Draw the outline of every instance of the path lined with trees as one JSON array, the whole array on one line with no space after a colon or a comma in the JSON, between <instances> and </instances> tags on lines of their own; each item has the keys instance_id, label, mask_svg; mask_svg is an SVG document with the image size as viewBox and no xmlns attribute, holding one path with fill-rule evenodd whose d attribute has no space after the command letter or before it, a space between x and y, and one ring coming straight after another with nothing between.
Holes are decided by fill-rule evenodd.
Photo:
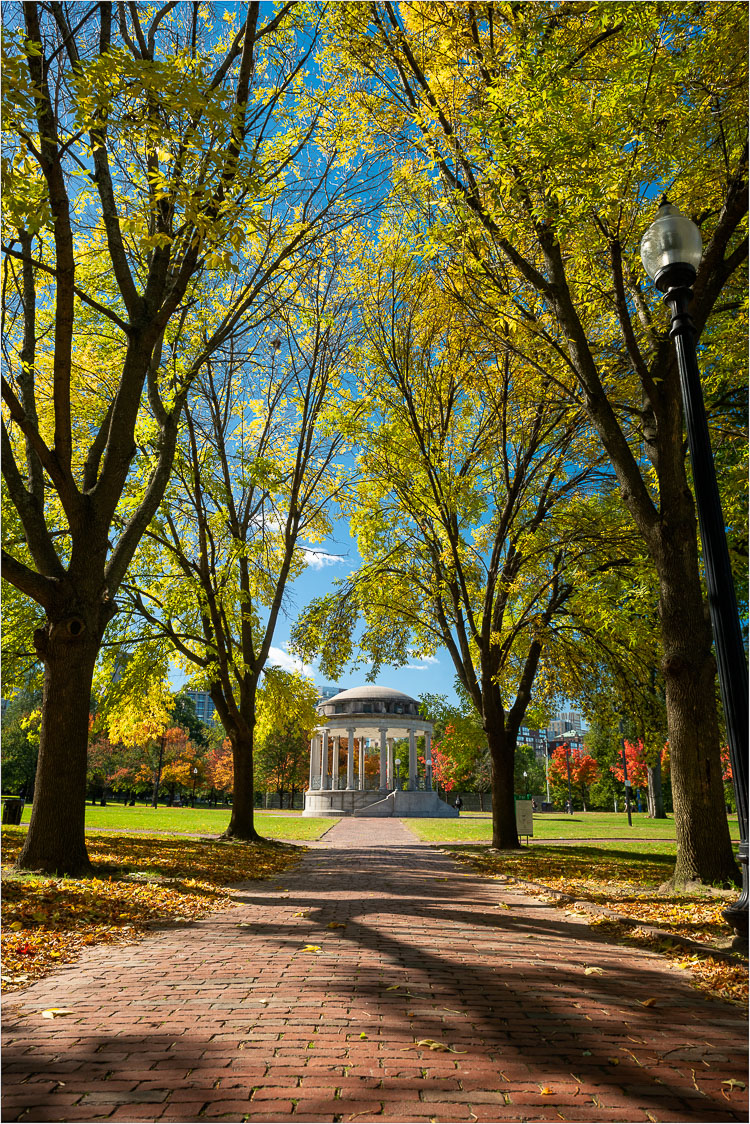
<instances>
[{"instance_id":1,"label":"path lined with trees","mask_svg":"<svg viewBox=\"0 0 750 1124\"><path fill-rule=\"evenodd\" d=\"M299 650L333 670L353 661L404 665L413 653L448 648L468 708L481 727L496 846L518 847L512 797L520 727L564 696L579 700L613 736L644 742L647 769L658 770L667 739L678 843L674 882L726 882L738 876L725 816L723 742L674 352L657 294L646 284L637 249L663 189L696 221L705 242L691 309L702 351L707 404L741 605L746 605L746 332L743 319L747 249L747 6L425 4L240 5L215 22L208 5L94 5L72 23L72 8L31 2L7 6L3 432L4 644L12 689L42 690L34 809L20 867L75 874L88 870L84 831L87 753L95 715L115 717L122 698L154 704L150 731L112 722L121 742L160 747L165 673L175 659L212 695L233 757L232 837L254 839L254 776L264 690L275 691L268 655L292 582L338 519L349 518L362 563L332 598L307 608L293 636Z\"/></svg>"}]
</instances>

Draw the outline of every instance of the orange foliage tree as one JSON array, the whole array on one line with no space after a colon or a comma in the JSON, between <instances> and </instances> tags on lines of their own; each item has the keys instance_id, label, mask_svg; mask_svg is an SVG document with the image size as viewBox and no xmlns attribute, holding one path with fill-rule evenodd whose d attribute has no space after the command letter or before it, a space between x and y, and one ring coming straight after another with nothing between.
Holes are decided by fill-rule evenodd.
<instances>
[{"instance_id":1,"label":"orange foliage tree","mask_svg":"<svg viewBox=\"0 0 750 1124\"><path fill-rule=\"evenodd\" d=\"M592 756L578 748L571 748L564 744L555 749L549 761L548 775L552 792L556 799L567 799L568 771L567 755L569 755L571 790L575 794L580 796L584 812L586 808L586 803L588 796L588 787L598 779L599 775L598 763Z\"/></svg>"},{"instance_id":2,"label":"orange foliage tree","mask_svg":"<svg viewBox=\"0 0 750 1124\"><path fill-rule=\"evenodd\" d=\"M205 784L211 788L212 795L215 804L217 793L225 797L233 792L234 778L233 751L230 740L225 738L221 745L215 746L210 750L205 763Z\"/></svg>"}]
</instances>

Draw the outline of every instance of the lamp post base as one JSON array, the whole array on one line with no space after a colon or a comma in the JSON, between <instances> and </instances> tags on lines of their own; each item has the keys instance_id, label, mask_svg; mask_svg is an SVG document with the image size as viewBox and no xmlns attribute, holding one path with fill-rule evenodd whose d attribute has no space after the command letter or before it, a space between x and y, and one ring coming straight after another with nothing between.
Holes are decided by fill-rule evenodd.
<instances>
[{"instance_id":1,"label":"lamp post base","mask_svg":"<svg viewBox=\"0 0 750 1124\"><path fill-rule=\"evenodd\" d=\"M747 955L748 949L748 899L749 895L748 876L748 846L747 841L741 841L738 852L738 860L742 875L742 890L739 898L722 910L722 915L734 930L735 934L732 944L732 949Z\"/></svg>"}]
</instances>

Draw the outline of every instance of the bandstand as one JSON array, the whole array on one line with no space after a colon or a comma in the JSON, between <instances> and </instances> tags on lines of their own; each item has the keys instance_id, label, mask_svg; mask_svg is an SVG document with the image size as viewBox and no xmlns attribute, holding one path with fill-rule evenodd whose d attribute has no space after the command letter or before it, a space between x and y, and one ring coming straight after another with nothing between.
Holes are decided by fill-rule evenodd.
<instances>
[{"instance_id":1,"label":"bandstand","mask_svg":"<svg viewBox=\"0 0 750 1124\"><path fill-rule=\"evenodd\" d=\"M399 691L375 685L366 685L341 692L318 705L319 724L311 737L310 774L303 815L416 816L458 816L457 812L438 797L432 785L431 740L433 724L420 715L418 701ZM394 742L408 737L408 781L403 791L397 782L394 757ZM424 771L419 770L416 740L420 734L425 738ZM366 765L377 753L377 769L369 774Z\"/></svg>"}]
</instances>

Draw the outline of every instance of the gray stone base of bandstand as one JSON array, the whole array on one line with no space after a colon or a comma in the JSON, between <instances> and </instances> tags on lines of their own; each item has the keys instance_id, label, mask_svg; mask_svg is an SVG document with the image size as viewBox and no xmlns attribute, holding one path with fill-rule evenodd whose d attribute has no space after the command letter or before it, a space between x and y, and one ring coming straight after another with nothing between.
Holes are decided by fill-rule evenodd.
<instances>
[{"instance_id":1,"label":"gray stone base of bandstand","mask_svg":"<svg viewBox=\"0 0 750 1124\"><path fill-rule=\"evenodd\" d=\"M444 818L458 818L458 811L447 804L433 791L396 791L386 795L378 791L340 790L310 790L305 793L305 804L303 816L415 817Z\"/></svg>"}]
</instances>

